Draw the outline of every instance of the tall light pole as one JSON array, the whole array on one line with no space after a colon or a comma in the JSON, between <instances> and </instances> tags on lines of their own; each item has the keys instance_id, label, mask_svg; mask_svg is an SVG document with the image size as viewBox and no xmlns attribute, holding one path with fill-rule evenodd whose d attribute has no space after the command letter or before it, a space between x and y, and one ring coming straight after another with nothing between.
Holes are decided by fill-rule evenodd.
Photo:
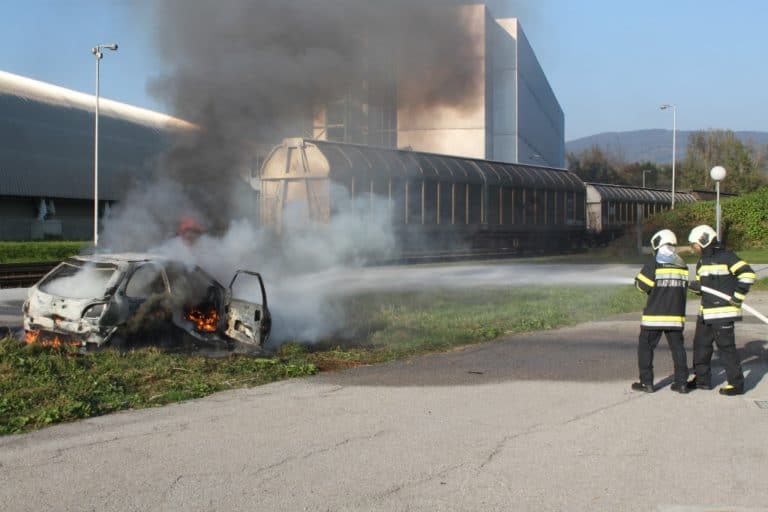
<instances>
[{"instance_id":1,"label":"tall light pole","mask_svg":"<svg viewBox=\"0 0 768 512\"><path fill-rule=\"evenodd\" d=\"M722 243L721 224L720 190L720 182L726 177L726 169L721 166L714 166L710 172L710 176L715 183L716 187L716 229L718 240Z\"/></svg>"},{"instance_id":2,"label":"tall light pole","mask_svg":"<svg viewBox=\"0 0 768 512\"><path fill-rule=\"evenodd\" d=\"M646 173L653 172L653 169L649 169L647 170L643 170L642 173L642 187L645 188L646 188Z\"/></svg>"},{"instance_id":3,"label":"tall light pole","mask_svg":"<svg viewBox=\"0 0 768 512\"><path fill-rule=\"evenodd\" d=\"M95 106L94 152L94 201L93 240L94 246L98 247L98 167L99 161L98 157L99 125L99 87L100 61L103 56L101 49L107 49L115 52L119 46L115 43L110 44L101 44L94 47L91 50L96 59L96 83Z\"/></svg>"},{"instance_id":4,"label":"tall light pole","mask_svg":"<svg viewBox=\"0 0 768 512\"><path fill-rule=\"evenodd\" d=\"M672 159L672 178L671 191L672 195L671 204L671 209L675 210L674 209L675 203L675 172L676 150L676 105L672 104L664 104L660 106L660 110L665 110L671 108L673 112L673 136Z\"/></svg>"}]
</instances>

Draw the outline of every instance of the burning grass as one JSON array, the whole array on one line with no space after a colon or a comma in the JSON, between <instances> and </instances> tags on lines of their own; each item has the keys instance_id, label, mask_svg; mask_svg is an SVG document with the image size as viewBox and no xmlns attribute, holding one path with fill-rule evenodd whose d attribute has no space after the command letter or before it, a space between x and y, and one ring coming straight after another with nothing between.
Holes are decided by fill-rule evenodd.
<instances>
[{"instance_id":1,"label":"burning grass","mask_svg":"<svg viewBox=\"0 0 768 512\"><path fill-rule=\"evenodd\" d=\"M123 353L110 350L83 354L68 346L44 347L37 344L27 345L11 338L0 340L0 434L19 433L55 423L105 414L124 409L151 407L203 396L222 390L253 386L292 377L403 358L479 342L486 342L507 334L554 328L617 313L640 310L645 297L629 286L616 287L548 288L535 287L376 294L348 298L342 305L346 312L347 328L337 336L314 345L287 343L268 359L233 355L216 359L165 353L155 349L144 349Z\"/></svg>"}]
</instances>

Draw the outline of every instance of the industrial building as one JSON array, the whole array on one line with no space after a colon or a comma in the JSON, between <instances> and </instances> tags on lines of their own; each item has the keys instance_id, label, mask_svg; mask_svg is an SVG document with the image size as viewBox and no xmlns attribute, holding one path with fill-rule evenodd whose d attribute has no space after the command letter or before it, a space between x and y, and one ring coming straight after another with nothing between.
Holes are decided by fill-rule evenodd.
<instances>
[{"instance_id":1,"label":"industrial building","mask_svg":"<svg viewBox=\"0 0 768 512\"><path fill-rule=\"evenodd\" d=\"M94 204L94 121L95 97L5 72L0 72L0 240L18 240L52 238L79 240L88 240L93 232ZM114 202L121 200L132 182L148 178L153 170L152 162L169 144L169 135L193 127L189 123L155 112L101 98L100 112L99 199L99 218L108 215Z\"/></svg>"},{"instance_id":2,"label":"industrial building","mask_svg":"<svg viewBox=\"0 0 768 512\"><path fill-rule=\"evenodd\" d=\"M484 4L454 7L473 35L478 84L476 96L464 100L461 110L443 106L413 108L399 96L396 73L390 83L352 91L335 103L319 108L304 125L314 138L506 162L562 167L565 163L564 114L517 19L495 19ZM88 240L92 237L94 217L94 96L0 71L0 241L51 238ZM100 99L98 218L108 216L114 203L121 200L132 182L150 177L157 156L170 146L172 134L194 128L190 123L166 115L105 99ZM250 169L251 185L258 189L258 169Z\"/></svg>"},{"instance_id":3,"label":"industrial building","mask_svg":"<svg viewBox=\"0 0 768 512\"><path fill-rule=\"evenodd\" d=\"M443 106L413 109L398 99L396 83L373 90L350 91L345 98L321 111L316 118L313 133L316 139L387 147L409 148L413 150L514 163L527 163L560 167L565 166L565 141L563 112L517 18L495 19L484 4L458 6L462 22L467 24L477 48L471 54L480 60L475 66L480 72L476 97L465 100L463 108L459 109Z\"/></svg>"}]
</instances>

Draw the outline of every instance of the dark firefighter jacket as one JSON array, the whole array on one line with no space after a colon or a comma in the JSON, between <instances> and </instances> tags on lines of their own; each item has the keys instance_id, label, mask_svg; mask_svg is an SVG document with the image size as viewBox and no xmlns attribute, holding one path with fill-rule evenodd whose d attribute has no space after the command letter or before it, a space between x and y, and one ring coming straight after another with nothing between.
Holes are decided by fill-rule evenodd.
<instances>
[{"instance_id":1,"label":"dark firefighter jacket","mask_svg":"<svg viewBox=\"0 0 768 512\"><path fill-rule=\"evenodd\" d=\"M749 289L756 279L756 275L750 266L738 257L735 253L717 246L711 246L703 249L696 268L696 277L691 289L699 291L701 286L711 288L733 297L740 302L744 300ZM741 307L732 305L728 301L707 293L702 293L700 313L706 323L729 322L740 319L742 315Z\"/></svg>"},{"instance_id":2,"label":"dark firefighter jacket","mask_svg":"<svg viewBox=\"0 0 768 512\"><path fill-rule=\"evenodd\" d=\"M649 295L642 315L641 324L643 328L654 330L682 330L684 326L688 277L688 271L686 266L672 263L660 263L654 258L646 263L635 278L635 287Z\"/></svg>"}]
</instances>

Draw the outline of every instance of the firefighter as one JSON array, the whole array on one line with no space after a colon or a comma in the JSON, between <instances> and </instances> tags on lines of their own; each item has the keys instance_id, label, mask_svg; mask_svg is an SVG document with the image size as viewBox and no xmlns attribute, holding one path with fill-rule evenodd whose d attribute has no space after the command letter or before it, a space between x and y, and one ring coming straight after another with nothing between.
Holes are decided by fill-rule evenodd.
<instances>
[{"instance_id":1,"label":"firefighter","mask_svg":"<svg viewBox=\"0 0 768 512\"><path fill-rule=\"evenodd\" d=\"M648 295L646 305L643 311L637 352L638 356L639 381L632 384L631 388L636 391L654 392L653 358L655 349L664 333L671 351L674 365L674 382L671 389L680 393L687 393L688 367L683 335L688 279L687 266L676 253L677 238L673 232L666 228L651 236L651 244L654 254L635 277L635 287Z\"/></svg>"},{"instance_id":2,"label":"firefighter","mask_svg":"<svg viewBox=\"0 0 768 512\"><path fill-rule=\"evenodd\" d=\"M731 396L744 394L744 378L739 357L735 345L735 327L734 322L740 320L742 315L741 305L756 277L751 267L734 253L722 247L714 229L707 225L699 225L692 229L688 238L694 252L699 255L695 279L691 284L692 291L701 294L701 304L694 336L694 349L693 360L695 376L688 384L689 388L712 389L711 360L713 353L713 342L717 344L720 358L725 368L728 383L719 389L719 394ZM701 291L702 286L714 289L731 297L729 301Z\"/></svg>"}]
</instances>

